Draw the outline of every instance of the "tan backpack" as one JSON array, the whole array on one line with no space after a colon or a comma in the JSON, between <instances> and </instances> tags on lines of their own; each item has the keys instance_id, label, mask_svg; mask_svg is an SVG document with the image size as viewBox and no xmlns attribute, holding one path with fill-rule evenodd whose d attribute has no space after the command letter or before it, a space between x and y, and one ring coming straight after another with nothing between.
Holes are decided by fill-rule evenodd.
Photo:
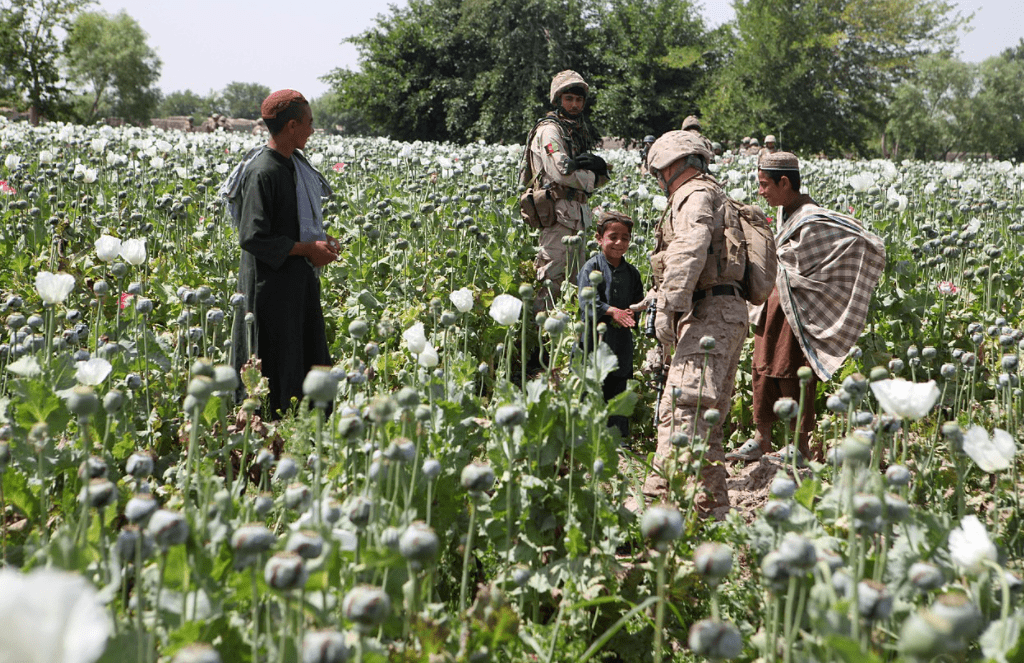
<instances>
[{"instance_id":1,"label":"tan backpack","mask_svg":"<svg viewBox=\"0 0 1024 663\"><path fill-rule=\"evenodd\" d=\"M766 215L761 208L755 205L747 205L728 197L726 207L725 253L722 258L726 264L720 266L720 272L729 275L728 279L742 282L745 298L754 305L764 304L774 288L777 271L777 257L775 240Z\"/></svg>"}]
</instances>

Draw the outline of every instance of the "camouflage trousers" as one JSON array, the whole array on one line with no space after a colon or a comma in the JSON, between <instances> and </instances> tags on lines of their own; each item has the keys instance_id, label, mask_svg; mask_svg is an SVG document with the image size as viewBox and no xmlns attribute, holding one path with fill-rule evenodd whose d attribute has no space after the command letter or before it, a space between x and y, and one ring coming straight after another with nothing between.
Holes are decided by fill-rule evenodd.
<instances>
[{"instance_id":1,"label":"camouflage trousers","mask_svg":"<svg viewBox=\"0 0 1024 663\"><path fill-rule=\"evenodd\" d=\"M672 464L669 460L691 455L673 446L671 440L673 432L684 432L691 442L707 440L708 447L701 466L701 479L706 495L699 499L699 506L706 511L729 504L723 443L723 422L730 410L738 362L748 327L746 302L738 296L713 296L697 301L691 313L679 323L677 340L660 405L655 465L661 472L653 472L646 478L643 493L658 498L667 497L668 483L664 475ZM709 425L704 417L708 409L716 409L721 413L717 424ZM701 348L701 338L714 337L714 347L708 350Z\"/></svg>"},{"instance_id":2,"label":"camouflage trousers","mask_svg":"<svg viewBox=\"0 0 1024 663\"><path fill-rule=\"evenodd\" d=\"M562 223L557 222L540 230L538 253L535 262L536 276L541 285L537 291L534 306L534 313L549 310L561 295L562 284L568 279L570 283L575 283L578 269L584 262L583 242L571 247L563 243L563 238L574 236L582 224L576 229L571 229ZM545 280L550 280L550 285L544 286Z\"/></svg>"}]
</instances>

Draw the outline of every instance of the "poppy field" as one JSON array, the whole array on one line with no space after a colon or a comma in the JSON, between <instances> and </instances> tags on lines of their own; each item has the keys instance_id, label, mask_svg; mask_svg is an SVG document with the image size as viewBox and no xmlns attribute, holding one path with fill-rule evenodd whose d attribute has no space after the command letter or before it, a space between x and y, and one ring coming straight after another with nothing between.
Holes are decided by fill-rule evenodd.
<instances>
[{"instance_id":1,"label":"poppy field","mask_svg":"<svg viewBox=\"0 0 1024 663\"><path fill-rule=\"evenodd\" d=\"M0 549L0 661L236 662L441 661L1009 661L1024 660L1019 439L1022 428L1021 351L1024 346L1024 164L984 161L945 163L803 159L804 187L821 205L849 213L885 240L887 258L864 333L838 375L818 388L816 436L825 442L826 462L805 461L787 448L793 436L781 426L758 504L714 520L694 506L705 441L679 435L669 499L650 504L639 491L651 464L655 391L638 367L652 340L640 336L630 390L605 404L600 384L617 362L606 346L585 357L578 351L581 311L593 299L571 287L548 315L533 319L535 232L520 222L517 204L520 145L401 143L381 139L312 136L304 152L335 189L323 206L327 231L341 241L340 259L323 270L322 297L333 366L313 368L303 385L306 397L278 422L260 416L266 385L255 366L233 371L232 324L249 324L236 284L240 249L217 187L259 136L49 124L36 127L0 121ZM654 227L667 203L651 178L641 177L637 151L605 150L613 177L590 204L624 212L637 221L627 259L648 279ZM726 419L727 447L740 446L752 433L749 339L730 412L708 413ZM712 167L730 196L754 203L757 185L754 159L733 157ZM528 375L522 358L540 343L551 359L541 374ZM632 436L624 440L604 423L612 413L631 416ZM801 403L779 402L780 415L795 418ZM577 236L589 255L597 250L592 236Z\"/></svg>"}]
</instances>

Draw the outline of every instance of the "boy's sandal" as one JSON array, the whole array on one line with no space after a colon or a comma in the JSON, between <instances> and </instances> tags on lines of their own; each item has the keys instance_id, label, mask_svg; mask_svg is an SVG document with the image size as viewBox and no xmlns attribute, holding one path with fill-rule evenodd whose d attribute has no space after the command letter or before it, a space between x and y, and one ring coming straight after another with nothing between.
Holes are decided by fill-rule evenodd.
<instances>
[{"instance_id":1,"label":"boy's sandal","mask_svg":"<svg viewBox=\"0 0 1024 663\"><path fill-rule=\"evenodd\" d=\"M737 461L752 462L760 459L763 453L759 444L753 439L749 439L736 450L726 454L725 458L729 461Z\"/></svg>"}]
</instances>

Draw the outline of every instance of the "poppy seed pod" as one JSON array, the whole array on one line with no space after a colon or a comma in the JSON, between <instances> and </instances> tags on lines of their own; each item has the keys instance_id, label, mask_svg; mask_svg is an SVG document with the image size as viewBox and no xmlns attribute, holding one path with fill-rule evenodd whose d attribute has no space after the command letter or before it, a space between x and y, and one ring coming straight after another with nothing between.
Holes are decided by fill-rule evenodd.
<instances>
[{"instance_id":1,"label":"poppy seed pod","mask_svg":"<svg viewBox=\"0 0 1024 663\"><path fill-rule=\"evenodd\" d=\"M435 561L439 547L439 540L433 529L421 522L414 522L402 533L399 539L399 552L410 564L413 569L418 570L430 565Z\"/></svg>"},{"instance_id":2,"label":"poppy seed pod","mask_svg":"<svg viewBox=\"0 0 1024 663\"><path fill-rule=\"evenodd\" d=\"M269 558L264 570L264 579L268 586L279 591L290 591L304 586L308 577L303 558L295 552L279 552Z\"/></svg>"},{"instance_id":3,"label":"poppy seed pod","mask_svg":"<svg viewBox=\"0 0 1024 663\"><path fill-rule=\"evenodd\" d=\"M274 501L272 497L269 493L265 493L255 496L253 499L253 507L256 515L262 517L267 515L272 509L274 505Z\"/></svg>"},{"instance_id":4,"label":"poppy seed pod","mask_svg":"<svg viewBox=\"0 0 1024 663\"><path fill-rule=\"evenodd\" d=\"M361 496L357 496L353 501L348 508L347 516L350 522L358 528L363 530L369 522L372 512L372 503L367 499Z\"/></svg>"},{"instance_id":5,"label":"poppy seed pod","mask_svg":"<svg viewBox=\"0 0 1024 663\"><path fill-rule=\"evenodd\" d=\"M702 576L707 580L716 582L730 573L733 565L733 552L731 548L723 543L707 542L698 546L693 555L695 572Z\"/></svg>"},{"instance_id":6,"label":"poppy seed pod","mask_svg":"<svg viewBox=\"0 0 1024 663\"><path fill-rule=\"evenodd\" d=\"M130 523L135 524L144 524L152 514L156 511L159 506L158 502L152 494L148 493L138 493L128 500L125 506L124 514Z\"/></svg>"},{"instance_id":7,"label":"poppy seed pod","mask_svg":"<svg viewBox=\"0 0 1024 663\"><path fill-rule=\"evenodd\" d=\"M940 588L944 584L945 580L942 570L937 566L928 562L918 561L911 565L908 571L907 576L913 586L921 592L925 592Z\"/></svg>"},{"instance_id":8,"label":"poppy seed pod","mask_svg":"<svg viewBox=\"0 0 1024 663\"><path fill-rule=\"evenodd\" d=\"M216 365L213 370L213 374L212 378L215 392L222 393L227 393L234 392L238 386L239 382L238 374L232 366L222 365Z\"/></svg>"},{"instance_id":9,"label":"poppy seed pod","mask_svg":"<svg viewBox=\"0 0 1024 663\"><path fill-rule=\"evenodd\" d=\"M302 387L304 395L310 398L316 408L325 409L329 403L333 402L337 395L338 379L331 372L329 367L319 366L313 366L304 378Z\"/></svg>"},{"instance_id":10,"label":"poppy seed pod","mask_svg":"<svg viewBox=\"0 0 1024 663\"><path fill-rule=\"evenodd\" d=\"M688 639L688 645L695 654L714 660L719 660L737 658L743 651L743 641L739 630L731 623L715 621L711 619L705 619L693 624L690 629Z\"/></svg>"},{"instance_id":11,"label":"poppy seed pod","mask_svg":"<svg viewBox=\"0 0 1024 663\"><path fill-rule=\"evenodd\" d=\"M421 472L429 480L434 480L439 476L442 468L440 463L435 459L429 458L423 461Z\"/></svg>"},{"instance_id":12,"label":"poppy seed pod","mask_svg":"<svg viewBox=\"0 0 1024 663\"><path fill-rule=\"evenodd\" d=\"M66 403L69 411L73 414L81 418L90 416L96 412L99 408L100 402L98 397L92 387L80 385L74 387L68 395Z\"/></svg>"},{"instance_id":13,"label":"poppy seed pod","mask_svg":"<svg viewBox=\"0 0 1024 663\"><path fill-rule=\"evenodd\" d=\"M150 518L146 530L153 538L157 545L166 551L169 547L184 543L189 533L189 525L182 514L164 509L157 509Z\"/></svg>"},{"instance_id":14,"label":"poppy seed pod","mask_svg":"<svg viewBox=\"0 0 1024 663\"><path fill-rule=\"evenodd\" d=\"M946 619L935 615L929 611L925 610L914 614L905 620L901 629L898 645L899 651L906 656L925 660L929 660L941 654L960 649L952 624Z\"/></svg>"},{"instance_id":15,"label":"poppy seed pod","mask_svg":"<svg viewBox=\"0 0 1024 663\"><path fill-rule=\"evenodd\" d=\"M288 481L297 476L299 469L298 464L291 456L285 455L278 460L276 469L273 478L276 481Z\"/></svg>"},{"instance_id":16,"label":"poppy seed pod","mask_svg":"<svg viewBox=\"0 0 1024 663\"><path fill-rule=\"evenodd\" d=\"M363 585L355 587L347 593L342 602L342 613L346 619L355 623L357 628L363 633L373 632L387 617L391 610L390 598L383 590L375 587Z\"/></svg>"},{"instance_id":17,"label":"poppy seed pod","mask_svg":"<svg viewBox=\"0 0 1024 663\"><path fill-rule=\"evenodd\" d=\"M787 421L792 419L797 415L798 404L794 399L787 397L781 397L773 404L773 412L780 420Z\"/></svg>"},{"instance_id":18,"label":"poppy seed pod","mask_svg":"<svg viewBox=\"0 0 1024 663\"><path fill-rule=\"evenodd\" d=\"M137 451L131 454L126 462L126 472L133 477L137 479L141 479L151 475L153 471L154 463L153 458L149 453Z\"/></svg>"},{"instance_id":19,"label":"poppy seed pod","mask_svg":"<svg viewBox=\"0 0 1024 663\"><path fill-rule=\"evenodd\" d=\"M604 277L603 273L599 270L593 270L588 274L591 284L595 286L601 286L604 282Z\"/></svg>"},{"instance_id":20,"label":"poppy seed pod","mask_svg":"<svg viewBox=\"0 0 1024 663\"><path fill-rule=\"evenodd\" d=\"M788 566L790 573L807 573L813 568L817 560L817 554L813 544L805 537L794 532L788 532L780 543L778 549L781 561Z\"/></svg>"},{"instance_id":21,"label":"poppy seed pod","mask_svg":"<svg viewBox=\"0 0 1024 663\"><path fill-rule=\"evenodd\" d=\"M706 352L713 350L716 346L716 341L714 337L709 335L705 335L699 339L699 344L700 348Z\"/></svg>"},{"instance_id":22,"label":"poppy seed pod","mask_svg":"<svg viewBox=\"0 0 1024 663\"><path fill-rule=\"evenodd\" d=\"M895 464L889 466L886 470L885 475L888 485L892 487L900 487L909 484L911 477L911 472L907 467L899 464Z\"/></svg>"},{"instance_id":23,"label":"poppy seed pod","mask_svg":"<svg viewBox=\"0 0 1024 663\"><path fill-rule=\"evenodd\" d=\"M985 621L979 609L963 591L951 591L937 597L930 607L932 614L948 621L953 626L953 632L963 639L971 639L979 633Z\"/></svg>"},{"instance_id":24,"label":"poppy seed pod","mask_svg":"<svg viewBox=\"0 0 1024 663\"><path fill-rule=\"evenodd\" d=\"M212 395L215 389L215 385L211 377L204 375L194 375L188 386L187 394L195 399L196 403L200 406L204 405Z\"/></svg>"},{"instance_id":25,"label":"poppy seed pod","mask_svg":"<svg viewBox=\"0 0 1024 663\"><path fill-rule=\"evenodd\" d=\"M301 557L305 559L314 559L320 556L323 552L324 542L322 536L317 532L310 530L300 530L292 533L289 537L285 547L285 551L297 553Z\"/></svg>"},{"instance_id":26,"label":"poppy seed pod","mask_svg":"<svg viewBox=\"0 0 1024 663\"><path fill-rule=\"evenodd\" d=\"M797 485L789 476L777 475L773 480L770 486L770 493L773 497L781 499L787 499L791 497L796 493Z\"/></svg>"},{"instance_id":27,"label":"poppy seed pod","mask_svg":"<svg viewBox=\"0 0 1024 663\"><path fill-rule=\"evenodd\" d=\"M87 504L92 507L100 509L104 508L114 503L117 499L117 490L115 485L106 478L93 478L81 490L78 497L79 503Z\"/></svg>"},{"instance_id":28,"label":"poppy seed pod","mask_svg":"<svg viewBox=\"0 0 1024 663\"><path fill-rule=\"evenodd\" d=\"M789 502L776 499L770 499L765 504L763 508L763 513L766 520L773 523L781 523L789 520L792 512L792 508Z\"/></svg>"},{"instance_id":29,"label":"poppy seed pod","mask_svg":"<svg viewBox=\"0 0 1024 663\"><path fill-rule=\"evenodd\" d=\"M491 489L495 480L495 476L492 468L488 465L481 463L475 462L467 465L463 468L460 478L462 486L471 493L480 493Z\"/></svg>"},{"instance_id":30,"label":"poppy seed pod","mask_svg":"<svg viewBox=\"0 0 1024 663\"><path fill-rule=\"evenodd\" d=\"M286 508L299 511L303 510L308 506L311 495L310 489L303 483L296 482L287 486L284 492L284 503Z\"/></svg>"},{"instance_id":31,"label":"poppy seed pod","mask_svg":"<svg viewBox=\"0 0 1024 663\"><path fill-rule=\"evenodd\" d=\"M263 523L250 523L241 526L233 532L230 541L231 548L238 554L247 555L255 555L270 550L276 542L276 537Z\"/></svg>"},{"instance_id":32,"label":"poppy seed pod","mask_svg":"<svg viewBox=\"0 0 1024 663\"><path fill-rule=\"evenodd\" d=\"M867 579L858 582L858 610L861 616L870 621L874 621L887 619L892 612L893 602L893 597L888 591L884 584Z\"/></svg>"},{"instance_id":33,"label":"poppy seed pod","mask_svg":"<svg viewBox=\"0 0 1024 663\"><path fill-rule=\"evenodd\" d=\"M669 543L679 538L683 530L682 516L674 506L662 504L650 507L644 514L641 520L640 528L644 537L650 540L659 551L664 551Z\"/></svg>"},{"instance_id":34,"label":"poppy seed pod","mask_svg":"<svg viewBox=\"0 0 1024 663\"><path fill-rule=\"evenodd\" d=\"M526 419L526 411L522 406L515 404L507 404L500 407L496 410L494 419L495 423L501 426L510 427L523 424Z\"/></svg>"},{"instance_id":35,"label":"poppy seed pod","mask_svg":"<svg viewBox=\"0 0 1024 663\"><path fill-rule=\"evenodd\" d=\"M349 653L343 634L333 630L318 630L314 631L308 631L303 635L301 658L302 663L343 663L348 659Z\"/></svg>"}]
</instances>

